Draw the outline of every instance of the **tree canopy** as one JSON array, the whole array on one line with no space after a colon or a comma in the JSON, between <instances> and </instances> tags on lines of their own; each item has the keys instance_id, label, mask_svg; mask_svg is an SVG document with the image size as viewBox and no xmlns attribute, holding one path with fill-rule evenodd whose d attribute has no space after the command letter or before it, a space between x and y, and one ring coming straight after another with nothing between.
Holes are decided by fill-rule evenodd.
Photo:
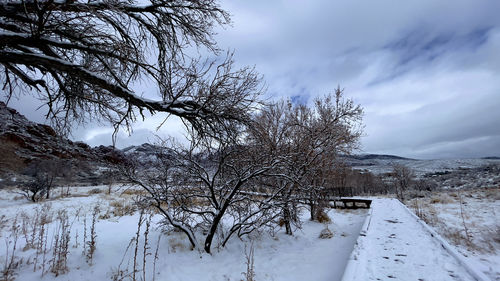
<instances>
[{"instance_id":1,"label":"tree canopy","mask_svg":"<svg viewBox=\"0 0 500 281\"><path fill-rule=\"evenodd\" d=\"M47 116L64 128L73 121L83 122L93 119L109 121L117 128L121 125L127 126L139 116L144 117L144 111L154 114L160 112L178 116L200 134L210 134L225 130L229 122L241 122L253 107L261 90L261 77L251 68L234 69L232 55L228 54L225 59L209 60L189 55L203 49L217 55L219 51L213 37L215 25L227 25L230 21L228 13L219 7L216 0L151 0L147 1L91 0L34 0L8 1L2 0L0 6L0 61L4 94L8 101L13 95L24 95L28 92L37 93L48 106ZM149 83L156 92L156 98L146 98L132 89L133 84L141 79Z\"/></svg>"}]
</instances>

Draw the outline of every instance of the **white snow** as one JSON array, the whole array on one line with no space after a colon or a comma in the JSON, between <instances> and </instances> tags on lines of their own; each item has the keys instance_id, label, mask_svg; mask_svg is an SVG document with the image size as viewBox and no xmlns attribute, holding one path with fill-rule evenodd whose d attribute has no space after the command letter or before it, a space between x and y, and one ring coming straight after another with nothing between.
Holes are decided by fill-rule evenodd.
<instances>
[{"instance_id":1,"label":"white snow","mask_svg":"<svg viewBox=\"0 0 500 281\"><path fill-rule=\"evenodd\" d=\"M214 249L212 255L190 250L185 235L179 232L165 233L159 223L161 216L153 215L146 258L145 280L153 280L153 270L155 249L159 244L154 280L243 280L247 268L245 255L253 244L254 250L254 268L256 280L334 280L355 281L382 280L476 280L467 268L472 266L473 271L484 270L476 259L465 258L465 264L452 255L454 250L450 245L451 251L443 248L443 243L397 200L374 198L371 209L345 210L328 210L332 222L328 227L335 235L330 239L320 239L319 235L325 229L326 225L308 220L305 211L303 227L290 236L280 230L272 236L265 232L242 240L234 237L224 249ZM16 260L24 259L22 263L15 271L15 280L110 280L120 269L123 275L132 274L135 243L131 242L137 231L138 214L114 216L117 206L131 204L135 194L122 194L123 189L110 195L105 194L106 186L93 187L74 187L72 193L74 197L52 199L45 203L30 203L5 190L0 190L0 241L0 264L4 264L8 248L13 246L11 225L16 215L21 225L21 212L33 216L42 211L42 205L49 205L54 221L47 225L50 249L54 230L57 223L55 216L58 210L67 210L72 223L68 261L69 271L57 277L47 271L42 278L40 268L33 270L34 249L23 250L26 241L21 231L17 240ZM83 220L85 216L89 228L93 206L100 205L101 219L96 223L97 237L97 248L91 265L87 263L83 254ZM140 230L136 270L137 280L142 279L143 253L145 223ZM101 189L103 193L88 192L96 188ZM52 255L49 250L47 256L51 259Z\"/></svg>"},{"instance_id":2,"label":"white snow","mask_svg":"<svg viewBox=\"0 0 500 281\"><path fill-rule=\"evenodd\" d=\"M424 214L426 222L438 233L457 249L465 258L468 262L488 276L493 280L500 280L500 221L497 216L500 212L500 189L490 189L472 190L457 192L448 192L434 193L428 198L424 198L414 199L407 203L410 209L414 209L417 202L420 205L421 211ZM469 235L469 241L466 238L464 223ZM460 201L462 201L462 209L460 209Z\"/></svg>"},{"instance_id":3,"label":"white snow","mask_svg":"<svg viewBox=\"0 0 500 281\"><path fill-rule=\"evenodd\" d=\"M477 168L486 165L500 165L500 160L496 159L445 159L423 160L416 160L408 159L410 160L402 159L395 160L379 159L372 159L370 160L365 160L365 165L352 167L361 170L367 170L375 174L379 174L391 172L394 164L402 164L412 169L416 174L418 176L428 173L442 172L456 170L460 168Z\"/></svg>"},{"instance_id":4,"label":"white snow","mask_svg":"<svg viewBox=\"0 0 500 281\"><path fill-rule=\"evenodd\" d=\"M303 228L296 230L293 236L286 235L282 229L272 237L267 233L253 236L251 241L247 239L241 240L237 238L232 239L225 248L213 251L212 255L191 250L184 234L175 232L163 233L156 223L162 218L158 215L153 216L152 228L149 233L149 245L146 269L146 280L152 280L154 253L160 235L159 258L156 263L156 280L240 280L245 278L242 273L246 271L246 261L245 252L249 250L250 244L254 245L254 257L256 280L339 280L343 273L345 266L366 216L367 210L330 210L329 215L333 222L327 226L335 235L330 239L320 239L319 235L326 225L320 223L309 221L305 211ZM136 234L139 214L129 216L113 217L99 220L96 225L97 233L97 248L92 265L87 264L83 255L83 214L72 224L68 263L69 271L55 279L72 280L110 280L120 264L120 269L132 273L134 244L126 251L127 246ZM111 206L110 202L113 197L103 194L86 194L86 192L72 192L80 195L76 197L54 199L44 203L29 203L23 199L14 200L2 190L0 196L0 210L6 222L0 232L0 240L12 241L10 234L10 224L18 214L24 212L35 217L36 212L40 213L42 205L50 205L50 211L53 215L63 208L73 217L78 211L86 214L88 229L93 207L97 204L101 206L101 215L106 213ZM18 260L23 257L23 263L16 271L16 280L53 280L55 275L47 271L42 278L40 268L34 272L32 262L35 255L35 249L22 251L25 244L24 237L21 233L17 243L16 255ZM142 278L142 266L144 230L144 224L140 232L137 273ZM4 262L8 244L0 243L0 262ZM51 243L52 232L49 232L49 248ZM55 229L55 221L48 228ZM77 231L79 235L78 240L74 239ZM8 203L1 201L12 201L16 204ZM93 189L86 186L85 190ZM32 264L26 264L28 259ZM21 223L20 216L17 224Z\"/></svg>"}]
</instances>

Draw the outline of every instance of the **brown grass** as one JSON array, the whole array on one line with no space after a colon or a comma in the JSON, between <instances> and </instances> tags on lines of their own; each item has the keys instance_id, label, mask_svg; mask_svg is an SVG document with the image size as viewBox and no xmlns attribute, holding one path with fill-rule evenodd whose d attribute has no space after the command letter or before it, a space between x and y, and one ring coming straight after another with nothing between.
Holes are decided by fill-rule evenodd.
<instances>
[{"instance_id":1,"label":"brown grass","mask_svg":"<svg viewBox=\"0 0 500 281\"><path fill-rule=\"evenodd\" d=\"M90 195L97 194L99 194L103 192L101 189L97 188L94 188L88 191L89 196Z\"/></svg>"},{"instance_id":2,"label":"brown grass","mask_svg":"<svg viewBox=\"0 0 500 281\"><path fill-rule=\"evenodd\" d=\"M121 217L122 216L128 215L132 215L137 209L137 208L133 202L131 202L124 200L114 200L109 203L110 209L107 213L111 213L108 215L108 219L110 215Z\"/></svg>"},{"instance_id":3,"label":"brown grass","mask_svg":"<svg viewBox=\"0 0 500 281\"><path fill-rule=\"evenodd\" d=\"M141 189L135 189L129 188L125 190L121 193L121 196L125 195L132 196L139 195L141 196L146 195L146 191L145 191Z\"/></svg>"},{"instance_id":4,"label":"brown grass","mask_svg":"<svg viewBox=\"0 0 500 281\"><path fill-rule=\"evenodd\" d=\"M480 252L489 254L496 253L495 244L500 243L500 225L489 227L482 225L482 218L475 218L472 210L468 209L467 201L476 200L480 200L485 203L489 200L494 201L500 199L500 189L495 188L491 189L470 190L457 192L434 192L429 198L415 199L409 201L408 204L420 218L428 224L435 227L440 233L444 237L452 244L465 247L470 251ZM456 216L458 225L450 225L446 220L439 218L436 208L439 204L448 205L445 209L450 209L454 210L450 215ZM495 216L495 211L493 210L490 215Z\"/></svg>"},{"instance_id":5,"label":"brown grass","mask_svg":"<svg viewBox=\"0 0 500 281\"><path fill-rule=\"evenodd\" d=\"M432 204L450 204L456 202L450 196L444 193L440 193L438 194L434 194L430 199L429 203Z\"/></svg>"},{"instance_id":6,"label":"brown grass","mask_svg":"<svg viewBox=\"0 0 500 281\"><path fill-rule=\"evenodd\" d=\"M331 222L331 220L327 213L325 211L321 210L316 213L316 218L318 222L323 223L327 223Z\"/></svg>"}]
</instances>

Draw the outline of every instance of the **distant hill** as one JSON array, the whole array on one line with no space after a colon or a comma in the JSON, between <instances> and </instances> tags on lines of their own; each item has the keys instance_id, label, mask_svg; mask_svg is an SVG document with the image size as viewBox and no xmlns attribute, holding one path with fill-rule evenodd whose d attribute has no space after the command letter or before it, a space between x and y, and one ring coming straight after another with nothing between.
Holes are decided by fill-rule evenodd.
<instances>
[{"instance_id":1,"label":"distant hill","mask_svg":"<svg viewBox=\"0 0 500 281\"><path fill-rule=\"evenodd\" d=\"M355 155L349 156L348 157L359 160L414 160L416 159L407 158L394 155L376 154L363 154L359 155Z\"/></svg>"}]
</instances>

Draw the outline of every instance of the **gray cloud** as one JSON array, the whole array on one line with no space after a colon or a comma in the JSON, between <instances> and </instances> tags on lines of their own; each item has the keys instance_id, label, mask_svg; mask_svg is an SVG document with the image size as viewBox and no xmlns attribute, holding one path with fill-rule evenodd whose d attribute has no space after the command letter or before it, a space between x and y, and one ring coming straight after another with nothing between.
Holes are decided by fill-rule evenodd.
<instances>
[{"instance_id":1,"label":"gray cloud","mask_svg":"<svg viewBox=\"0 0 500 281\"><path fill-rule=\"evenodd\" d=\"M276 98L284 96L297 100L305 93L308 100L332 90L339 84L346 89L346 94L365 108L366 136L362 139L363 151L400 154L404 156L427 158L452 157L476 157L500 154L498 143L500 113L495 110L500 104L500 84L496 78L500 73L500 56L496 55L500 47L500 18L495 14L500 8L500 1L424 1L381 1L373 2L316 0L312 1L262 1L242 2L228 1L224 3L233 14L234 28L219 32L222 44L237 50L237 61L254 65L266 76L269 87L268 94Z\"/></svg>"},{"instance_id":2,"label":"gray cloud","mask_svg":"<svg viewBox=\"0 0 500 281\"><path fill-rule=\"evenodd\" d=\"M495 0L459 0L451 2L442 0L380 1L331 1L327 0L235 1L225 0L220 4L233 15L233 26L218 30L217 40L223 49L234 49L237 65L253 65L264 75L268 88L267 97L273 99L287 97L298 103L306 103L340 86L345 88L345 93L365 108L366 136L361 140L364 152L399 154L403 156L422 158L457 157L480 157L490 155L500 155L500 81L500 18L497 14L500 9L500 2ZM135 144L147 140L155 134L182 136L182 126L179 120L170 120L157 132L156 128L163 120L160 115L134 125L133 136L119 135L119 145ZM110 129L89 125L84 128L76 128L73 137L95 144L111 142ZM40 112L33 110L37 103L31 100L17 103L15 107L34 120L42 120ZM145 81L133 87L142 95L153 96L156 90Z\"/></svg>"}]
</instances>

